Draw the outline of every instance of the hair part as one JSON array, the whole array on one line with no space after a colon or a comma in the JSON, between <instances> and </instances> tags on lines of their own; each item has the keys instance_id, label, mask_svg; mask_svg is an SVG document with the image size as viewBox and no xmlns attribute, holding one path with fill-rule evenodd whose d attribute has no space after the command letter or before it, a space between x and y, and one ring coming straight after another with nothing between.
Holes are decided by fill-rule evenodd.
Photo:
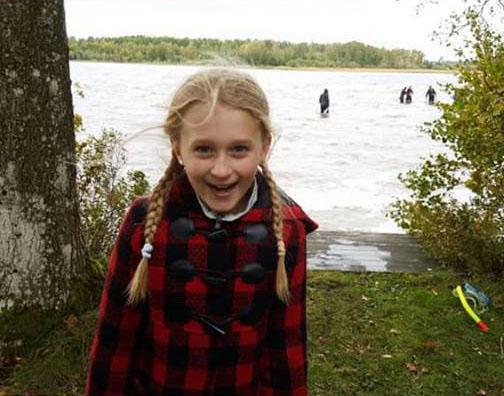
<instances>
[{"instance_id":1,"label":"hair part","mask_svg":"<svg viewBox=\"0 0 504 396\"><path fill-rule=\"evenodd\" d=\"M264 92L258 84L249 74L233 69L208 69L196 73L187 78L178 88L173 97L163 129L172 142L179 142L181 129L188 122L184 117L187 112L193 105L201 103L207 104L209 109L207 115L200 124L204 125L213 114L218 103L237 109L249 112L259 123L263 139L272 139L272 129L269 117L269 106ZM289 287L285 264L285 244L283 240L283 219L280 195L272 175L264 160L260 167L270 190L272 202L272 225L277 244L277 250L278 258L276 276L276 293L279 299L287 305L289 301ZM183 172L183 168L178 162L172 150L172 157L168 167L149 198L149 205L147 213L144 234L145 243L153 244L155 234L163 213L164 205L164 200L168 193L174 180ZM147 295L147 287L148 259L144 256L137 267L134 275L127 289L129 304L135 304L146 299Z\"/></svg>"}]
</instances>

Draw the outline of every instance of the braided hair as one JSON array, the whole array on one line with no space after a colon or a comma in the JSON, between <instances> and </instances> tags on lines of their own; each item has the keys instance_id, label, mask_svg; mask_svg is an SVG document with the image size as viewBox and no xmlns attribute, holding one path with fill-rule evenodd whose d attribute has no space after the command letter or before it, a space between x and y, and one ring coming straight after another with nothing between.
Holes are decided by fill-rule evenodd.
<instances>
[{"instance_id":1,"label":"braided hair","mask_svg":"<svg viewBox=\"0 0 504 396\"><path fill-rule=\"evenodd\" d=\"M201 103L208 105L209 111L201 125L205 124L212 115L217 103L248 112L259 122L263 140L272 138L272 130L269 118L269 107L265 94L258 84L249 74L233 69L208 69L194 74L187 78L176 91L173 97L163 129L172 142L180 142L180 132L184 123L189 122L183 117L193 105ZM152 245L157 228L163 215L164 202L173 182L183 171L183 167L177 160L174 151L168 167L149 197L149 202L144 233L145 244L142 250L142 258L127 289L128 299L128 304L135 304L145 300L147 293L147 285L148 263L153 249ZM260 169L265 178L271 194L273 219L273 229L277 244L277 252L276 293L279 299L287 305L289 301L289 287L285 264L286 251L283 236L283 220L280 195L270 170L264 160L260 165Z\"/></svg>"}]
</instances>

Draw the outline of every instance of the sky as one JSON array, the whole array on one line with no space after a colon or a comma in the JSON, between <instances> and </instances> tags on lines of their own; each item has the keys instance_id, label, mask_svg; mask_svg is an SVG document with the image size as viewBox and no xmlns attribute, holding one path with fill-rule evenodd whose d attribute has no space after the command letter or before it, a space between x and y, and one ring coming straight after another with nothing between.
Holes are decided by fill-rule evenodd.
<instances>
[{"instance_id":1,"label":"sky","mask_svg":"<svg viewBox=\"0 0 504 396\"><path fill-rule=\"evenodd\" d=\"M453 50L432 40L432 32L454 11L460 10L464 0L443 0L436 4L427 5L418 14L417 6L422 0L209 0L64 0L68 35L80 38L92 37L113 37L125 35L164 36L177 37L231 39L267 39L296 42L338 43L357 41L374 46L388 48L418 49L423 52L428 60L454 59Z\"/></svg>"}]
</instances>

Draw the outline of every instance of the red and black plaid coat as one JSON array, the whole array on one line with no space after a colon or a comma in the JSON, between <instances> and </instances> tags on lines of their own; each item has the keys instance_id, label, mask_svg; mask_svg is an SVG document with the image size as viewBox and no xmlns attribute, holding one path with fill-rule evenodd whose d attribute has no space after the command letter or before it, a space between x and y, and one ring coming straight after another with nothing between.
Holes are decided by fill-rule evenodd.
<instances>
[{"instance_id":1,"label":"red and black plaid coat","mask_svg":"<svg viewBox=\"0 0 504 396\"><path fill-rule=\"evenodd\" d=\"M270 193L262 175L258 174L258 200L252 209L236 221L220 223L205 217L186 176L182 176L172 187L153 243L154 249L148 270L148 300L137 306L126 306L125 290L141 258L144 224L147 205L145 199L137 200L129 210L124 220L111 256L109 270L102 295L85 391L85 395L123 395L220 396L279 395L302 396L307 394L306 330L305 315L306 265L306 234L318 227L294 202L284 195L284 240L287 248L286 263L292 301L286 307L275 295L275 274L277 258L276 242L271 226L272 215ZM247 281L243 269L247 266L256 270L253 282Z\"/></svg>"}]
</instances>

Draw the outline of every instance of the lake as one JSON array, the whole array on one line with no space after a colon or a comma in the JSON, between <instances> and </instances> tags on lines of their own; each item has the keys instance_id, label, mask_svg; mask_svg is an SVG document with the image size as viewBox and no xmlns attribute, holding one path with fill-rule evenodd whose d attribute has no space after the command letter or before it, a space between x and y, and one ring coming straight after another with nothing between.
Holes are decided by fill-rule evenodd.
<instances>
[{"instance_id":1,"label":"lake","mask_svg":"<svg viewBox=\"0 0 504 396\"><path fill-rule=\"evenodd\" d=\"M418 166L426 156L443 151L443 147L418 129L420 125L440 117L440 110L426 103L425 92L430 84L435 88L441 101L450 101L448 95L440 90L439 84L456 81L454 75L438 73L413 73L248 69L264 89L270 101L272 123L276 133L276 141L270 159L270 167L278 184L304 208L319 224L321 230L330 230L399 233L403 232L386 214L387 208L395 198L408 196L408 192L397 179L398 174ZM79 83L86 97L74 96L75 111L82 115L87 134L96 134L103 128L114 128L125 134L129 169L143 170L152 182L156 181L162 174L169 161L170 151L169 141L158 126L162 125L173 90L186 76L201 68L188 66L78 62L70 62L72 81ZM319 113L318 97L326 87L329 91L331 103L329 118L322 118ZM403 86L412 86L414 92L412 105L399 104L398 96Z\"/></svg>"}]
</instances>

